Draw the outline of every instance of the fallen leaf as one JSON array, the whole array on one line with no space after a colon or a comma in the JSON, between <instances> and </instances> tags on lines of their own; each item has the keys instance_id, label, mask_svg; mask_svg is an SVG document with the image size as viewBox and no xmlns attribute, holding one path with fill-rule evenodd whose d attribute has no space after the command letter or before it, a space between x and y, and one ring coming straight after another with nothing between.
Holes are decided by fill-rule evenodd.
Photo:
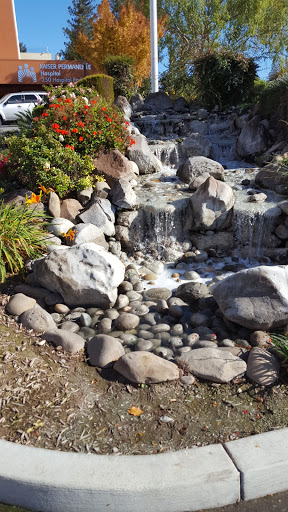
<instances>
[{"instance_id":1,"label":"fallen leaf","mask_svg":"<svg viewBox=\"0 0 288 512\"><path fill-rule=\"evenodd\" d=\"M126 411L131 415L136 416L140 416L143 412L140 408L133 406L132 406Z\"/></svg>"}]
</instances>

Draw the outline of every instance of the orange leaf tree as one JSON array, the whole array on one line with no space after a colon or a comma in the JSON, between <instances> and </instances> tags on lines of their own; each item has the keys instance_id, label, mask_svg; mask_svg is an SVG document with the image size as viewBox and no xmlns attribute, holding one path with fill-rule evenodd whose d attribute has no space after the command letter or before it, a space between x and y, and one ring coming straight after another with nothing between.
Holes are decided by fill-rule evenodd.
<instances>
[{"instance_id":1,"label":"orange leaf tree","mask_svg":"<svg viewBox=\"0 0 288 512\"><path fill-rule=\"evenodd\" d=\"M115 56L125 55L133 58L135 64L133 69L136 79L140 81L150 75L151 56L150 43L150 25L149 21L141 12L136 10L135 5L131 2L122 5L117 19L111 11L110 5L108 0L103 0L97 9L97 13L95 17L91 22L92 30L92 38L83 33L80 34L77 42L76 49L79 53L99 70L105 71L103 64L105 58L112 55ZM167 19L163 18L158 21L158 35L160 39L164 34L164 26Z\"/></svg>"}]
</instances>

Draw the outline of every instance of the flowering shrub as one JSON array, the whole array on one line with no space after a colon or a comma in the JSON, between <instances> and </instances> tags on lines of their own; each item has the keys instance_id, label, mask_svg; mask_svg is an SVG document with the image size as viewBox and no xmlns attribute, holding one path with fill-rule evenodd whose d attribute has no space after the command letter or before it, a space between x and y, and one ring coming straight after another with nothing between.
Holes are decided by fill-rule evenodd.
<instances>
[{"instance_id":1,"label":"flowering shrub","mask_svg":"<svg viewBox=\"0 0 288 512\"><path fill-rule=\"evenodd\" d=\"M33 118L32 130L24 132L22 136L12 135L5 139L9 154L9 162L4 162L5 168L7 163L8 175L14 179L20 186L28 186L34 189L41 184L45 187L51 187L62 197L75 190L80 190L91 186L99 178L94 173L93 156L101 150L119 149L122 153L135 142L130 138L127 127L123 122L123 116L114 105L110 105L91 88L78 87L72 83L66 87L48 88L48 101L45 111L40 115Z\"/></svg>"}]
</instances>

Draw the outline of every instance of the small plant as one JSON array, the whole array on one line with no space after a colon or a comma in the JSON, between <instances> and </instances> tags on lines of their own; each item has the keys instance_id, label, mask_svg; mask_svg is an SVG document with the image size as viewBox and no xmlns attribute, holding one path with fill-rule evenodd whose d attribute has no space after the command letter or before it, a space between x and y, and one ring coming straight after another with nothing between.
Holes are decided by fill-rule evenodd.
<instances>
[{"instance_id":1,"label":"small plant","mask_svg":"<svg viewBox=\"0 0 288 512\"><path fill-rule=\"evenodd\" d=\"M34 209L27 208L27 206L17 206L9 204L5 205L1 200L0 207L0 281L5 283L7 272L15 273L19 271L23 273L24 266L26 259L34 259L42 256L44 250L48 242L45 234L44 227L47 223L45 220L45 214Z\"/></svg>"},{"instance_id":2,"label":"small plant","mask_svg":"<svg viewBox=\"0 0 288 512\"><path fill-rule=\"evenodd\" d=\"M284 359L283 363L288 361L288 333L283 335L277 334L270 334L270 339L272 343L272 344L280 355L284 358Z\"/></svg>"}]
</instances>

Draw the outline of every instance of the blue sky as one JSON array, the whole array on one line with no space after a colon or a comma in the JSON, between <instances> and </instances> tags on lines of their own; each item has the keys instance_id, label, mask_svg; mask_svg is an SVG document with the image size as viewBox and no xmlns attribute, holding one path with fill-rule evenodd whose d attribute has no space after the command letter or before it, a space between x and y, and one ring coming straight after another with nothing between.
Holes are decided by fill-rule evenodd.
<instances>
[{"instance_id":1,"label":"blue sky","mask_svg":"<svg viewBox=\"0 0 288 512\"><path fill-rule=\"evenodd\" d=\"M55 54L64 48L65 37L62 29L67 26L67 22L69 18L68 7L72 5L72 0L47 0L47 3L42 0L14 0L19 40L25 44L28 52L46 52L48 50L52 55L52 59L55 59ZM270 68L270 61L262 63L258 73L261 78L267 78ZM164 70L163 66L159 65L159 72Z\"/></svg>"}]
</instances>

